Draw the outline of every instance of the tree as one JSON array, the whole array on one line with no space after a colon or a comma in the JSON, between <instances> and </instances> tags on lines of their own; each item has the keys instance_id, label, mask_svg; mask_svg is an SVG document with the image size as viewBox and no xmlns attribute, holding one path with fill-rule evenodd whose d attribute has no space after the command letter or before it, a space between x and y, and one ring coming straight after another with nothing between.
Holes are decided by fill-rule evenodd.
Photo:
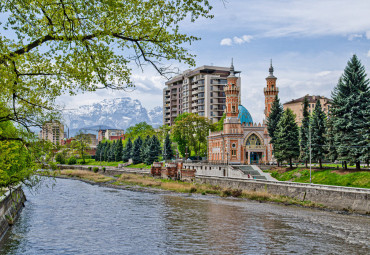
<instances>
[{"instance_id":1,"label":"tree","mask_svg":"<svg viewBox=\"0 0 370 255\"><path fill-rule=\"evenodd\" d=\"M150 143L147 149L147 155L145 159L145 163L148 165L152 164L153 162L157 161L161 151L160 144L160 143L158 139L155 135L153 135L150 141Z\"/></svg>"},{"instance_id":2,"label":"tree","mask_svg":"<svg viewBox=\"0 0 370 255\"><path fill-rule=\"evenodd\" d=\"M111 144L108 142L105 143L104 154L104 161L109 161L109 157L110 147Z\"/></svg>"},{"instance_id":3,"label":"tree","mask_svg":"<svg viewBox=\"0 0 370 255\"><path fill-rule=\"evenodd\" d=\"M303 107L303 114L302 125L299 130L300 154L300 159L305 161L307 168L307 163L309 159L309 140L308 142L309 136L309 135L310 115L308 111L308 107L309 103L307 97L304 98Z\"/></svg>"},{"instance_id":4,"label":"tree","mask_svg":"<svg viewBox=\"0 0 370 255\"><path fill-rule=\"evenodd\" d=\"M142 162L141 154L142 140L140 136L134 141L134 142L131 153L131 157L132 157L133 164L137 164Z\"/></svg>"},{"instance_id":5,"label":"tree","mask_svg":"<svg viewBox=\"0 0 370 255\"><path fill-rule=\"evenodd\" d=\"M121 160L122 159L123 149L122 138L121 138L116 142L115 151L115 160L116 162Z\"/></svg>"},{"instance_id":6,"label":"tree","mask_svg":"<svg viewBox=\"0 0 370 255\"><path fill-rule=\"evenodd\" d=\"M85 164L86 162L85 160L86 152L89 148L90 150L91 139L88 135L81 132L79 132L75 137L75 138L71 143L71 147L76 150L82 160L82 164Z\"/></svg>"},{"instance_id":7,"label":"tree","mask_svg":"<svg viewBox=\"0 0 370 255\"><path fill-rule=\"evenodd\" d=\"M132 143L131 138L128 138L128 140L124 149L123 152L122 158L123 162L128 162L131 157L132 145Z\"/></svg>"},{"instance_id":8,"label":"tree","mask_svg":"<svg viewBox=\"0 0 370 255\"><path fill-rule=\"evenodd\" d=\"M115 147L116 141L114 140L113 142L109 143L108 159L107 161L112 162L115 160Z\"/></svg>"},{"instance_id":9,"label":"tree","mask_svg":"<svg viewBox=\"0 0 370 255\"><path fill-rule=\"evenodd\" d=\"M141 158L144 162L149 150L150 140L151 142L151 138L148 134L142 144L141 151Z\"/></svg>"},{"instance_id":10,"label":"tree","mask_svg":"<svg viewBox=\"0 0 370 255\"><path fill-rule=\"evenodd\" d=\"M212 125L214 125L214 130L217 131L221 131L223 130L223 126L225 118L226 118L226 114L224 113L220 120Z\"/></svg>"},{"instance_id":11,"label":"tree","mask_svg":"<svg viewBox=\"0 0 370 255\"><path fill-rule=\"evenodd\" d=\"M326 136L325 138L326 130L326 115L323 111L321 105L320 100L317 100L315 108L310 122L311 130L311 155L314 160L319 161L320 169L322 169L322 160L324 157L326 153L325 147L326 141Z\"/></svg>"},{"instance_id":12,"label":"tree","mask_svg":"<svg viewBox=\"0 0 370 255\"><path fill-rule=\"evenodd\" d=\"M270 143L273 144L275 143L276 137L276 132L278 124L283 114L283 107L280 102L280 100L276 94L275 99L271 107L271 110L268 118L267 119L267 128L270 138L271 138Z\"/></svg>"},{"instance_id":13,"label":"tree","mask_svg":"<svg viewBox=\"0 0 370 255\"><path fill-rule=\"evenodd\" d=\"M332 162L334 162L338 157L337 151L335 145L335 134L333 124L333 119L329 117L327 119L326 139L326 158L327 158ZM330 111L329 114L330 116Z\"/></svg>"},{"instance_id":14,"label":"tree","mask_svg":"<svg viewBox=\"0 0 370 255\"><path fill-rule=\"evenodd\" d=\"M0 42L0 91L0 121L13 121L28 128L36 125L40 126L46 120L59 117L59 110L54 103L57 97L66 93L74 94L78 92L93 91L101 88L124 89L134 86L131 77L132 62L141 68L146 64L150 64L162 75L168 75L174 72L161 63L174 60L190 65L195 65L194 56L188 52L186 45L200 39L180 32L179 24L189 17L192 22L201 17L212 18L210 14L211 7L208 1L180 0L157 1L153 0L121 0L99 1L81 0L53 2L48 0L31 1L27 0L1 1L0 8L1 16L7 20L1 24L1 30L9 30L10 32L2 35Z\"/></svg>"},{"instance_id":15,"label":"tree","mask_svg":"<svg viewBox=\"0 0 370 255\"><path fill-rule=\"evenodd\" d=\"M175 123L172 127L172 135L173 139L178 145L178 151L184 156L190 156L191 151L194 151L195 155L199 156L206 155L207 147L207 137L209 134L209 130L213 131L214 127L211 123L209 119L192 113L184 113L186 114L181 114L175 119ZM187 152L190 155L186 155Z\"/></svg>"},{"instance_id":16,"label":"tree","mask_svg":"<svg viewBox=\"0 0 370 255\"><path fill-rule=\"evenodd\" d=\"M347 168L347 162L356 163L356 168L360 170L360 161L368 162L370 155L370 112L369 108L370 102L370 95L369 80L366 76L365 69L355 54L348 62L343 74L339 80L337 85L332 93L332 107L330 111L330 116L333 126L335 146L338 155L338 159L345 161L345 168Z\"/></svg>"},{"instance_id":17,"label":"tree","mask_svg":"<svg viewBox=\"0 0 370 255\"><path fill-rule=\"evenodd\" d=\"M292 159L299 157L299 143L298 139L299 135L298 131L298 127L295 121L295 114L289 108L284 111L282 116L277 126L274 146L275 156L280 162L284 160L289 160L290 167L292 168Z\"/></svg>"},{"instance_id":18,"label":"tree","mask_svg":"<svg viewBox=\"0 0 370 255\"><path fill-rule=\"evenodd\" d=\"M164 160L170 160L173 156L172 143L170 139L170 137L167 133L167 136L166 136L163 148L163 156Z\"/></svg>"},{"instance_id":19,"label":"tree","mask_svg":"<svg viewBox=\"0 0 370 255\"><path fill-rule=\"evenodd\" d=\"M145 122L141 122L137 124L128 128L126 131L126 137L130 138L133 140L140 136L141 137L143 138L147 136L148 135L152 136L155 132L153 127Z\"/></svg>"}]
</instances>

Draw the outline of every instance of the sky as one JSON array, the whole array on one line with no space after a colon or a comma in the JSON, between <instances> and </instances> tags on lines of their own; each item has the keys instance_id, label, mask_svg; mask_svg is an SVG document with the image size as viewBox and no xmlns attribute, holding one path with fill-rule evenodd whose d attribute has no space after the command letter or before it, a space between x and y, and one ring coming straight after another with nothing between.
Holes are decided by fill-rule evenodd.
<instances>
[{"instance_id":1,"label":"sky","mask_svg":"<svg viewBox=\"0 0 370 255\"><path fill-rule=\"evenodd\" d=\"M223 66L229 66L233 57L235 69L241 71L241 93L242 103L250 112L255 122L261 122L264 117L264 100L263 89L266 85L266 79L271 58L275 70L274 75L278 78L277 85L280 91L279 96L282 103L309 94L330 97L331 93L351 56L356 53L369 74L370 66L370 20L369 16L370 0L241 0L212 0L214 19L201 19L193 23L183 23L182 32L203 38L186 46L192 54L196 55L196 66L208 65ZM162 106L162 91L165 86L166 79L158 75L154 69L148 67L142 72L139 68L133 69L133 77L136 87L135 91L121 91L99 90L98 92L81 94L71 97L67 95L61 97L57 102L63 102L66 108L76 108L80 105L93 103L106 99L121 97L130 97L134 99L139 99L148 110L158 106ZM173 63L182 71L191 67Z\"/></svg>"}]
</instances>

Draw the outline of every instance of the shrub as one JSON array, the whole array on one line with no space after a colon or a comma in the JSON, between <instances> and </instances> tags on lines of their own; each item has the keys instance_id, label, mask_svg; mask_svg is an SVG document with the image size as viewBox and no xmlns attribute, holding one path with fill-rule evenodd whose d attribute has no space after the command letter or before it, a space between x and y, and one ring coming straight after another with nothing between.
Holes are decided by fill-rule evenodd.
<instances>
[{"instance_id":1,"label":"shrub","mask_svg":"<svg viewBox=\"0 0 370 255\"><path fill-rule=\"evenodd\" d=\"M102 169L105 174L105 172L106 168L104 166Z\"/></svg>"},{"instance_id":2,"label":"shrub","mask_svg":"<svg viewBox=\"0 0 370 255\"><path fill-rule=\"evenodd\" d=\"M98 167L94 167L93 170L94 173L97 173L99 169Z\"/></svg>"},{"instance_id":3,"label":"shrub","mask_svg":"<svg viewBox=\"0 0 370 255\"><path fill-rule=\"evenodd\" d=\"M236 197L240 197L242 194L242 190L238 189L235 189L231 191L231 196Z\"/></svg>"},{"instance_id":4,"label":"shrub","mask_svg":"<svg viewBox=\"0 0 370 255\"><path fill-rule=\"evenodd\" d=\"M191 193L193 193L197 191L197 190L193 185L189 191Z\"/></svg>"},{"instance_id":5,"label":"shrub","mask_svg":"<svg viewBox=\"0 0 370 255\"><path fill-rule=\"evenodd\" d=\"M65 164L65 159L62 153L57 153L55 157L55 161L59 164Z\"/></svg>"},{"instance_id":6,"label":"shrub","mask_svg":"<svg viewBox=\"0 0 370 255\"><path fill-rule=\"evenodd\" d=\"M88 170L91 171L92 169L92 167L88 167Z\"/></svg>"},{"instance_id":7,"label":"shrub","mask_svg":"<svg viewBox=\"0 0 370 255\"><path fill-rule=\"evenodd\" d=\"M73 156L71 156L68 160L68 165L73 165L77 163L77 159Z\"/></svg>"}]
</instances>

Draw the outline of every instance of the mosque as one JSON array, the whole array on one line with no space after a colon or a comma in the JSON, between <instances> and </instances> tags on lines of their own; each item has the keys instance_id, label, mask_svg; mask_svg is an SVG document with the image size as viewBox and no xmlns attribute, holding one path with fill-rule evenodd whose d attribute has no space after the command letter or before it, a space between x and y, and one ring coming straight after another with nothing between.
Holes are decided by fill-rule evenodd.
<instances>
[{"instance_id":1,"label":"mosque","mask_svg":"<svg viewBox=\"0 0 370 255\"><path fill-rule=\"evenodd\" d=\"M230 69L230 74L227 78L227 84L224 88L226 99L226 117L223 126L223 131L215 132L211 132L207 138L208 146L208 162L216 164L223 163L239 165L248 164L267 164L275 161L272 154L272 147L267 130L266 120L270 113L272 104L279 90L276 86L276 82L277 78L272 74L274 70L271 62L269 70L269 75L266 79L268 85L264 88L265 102L265 119L262 124L258 124L254 123L251 115L245 107L240 104L240 88L237 84L238 77L236 77L234 67L232 62Z\"/></svg>"}]
</instances>

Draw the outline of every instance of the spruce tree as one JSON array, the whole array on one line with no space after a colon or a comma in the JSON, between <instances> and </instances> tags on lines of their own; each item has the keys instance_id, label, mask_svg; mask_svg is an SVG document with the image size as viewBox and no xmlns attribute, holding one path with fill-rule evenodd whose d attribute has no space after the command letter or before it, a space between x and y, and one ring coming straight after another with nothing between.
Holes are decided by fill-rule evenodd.
<instances>
[{"instance_id":1,"label":"spruce tree","mask_svg":"<svg viewBox=\"0 0 370 255\"><path fill-rule=\"evenodd\" d=\"M143 161L144 162L149 150L150 141L151 139L149 135L148 134L142 144L141 151L141 158Z\"/></svg>"},{"instance_id":2,"label":"spruce tree","mask_svg":"<svg viewBox=\"0 0 370 255\"><path fill-rule=\"evenodd\" d=\"M332 162L334 162L338 157L337 151L335 145L335 134L333 126L333 119L329 117L328 116L326 127L327 125L326 132L326 147L325 145L326 151L326 158L330 160ZM330 113L329 111L329 115L330 117Z\"/></svg>"},{"instance_id":3,"label":"spruce tree","mask_svg":"<svg viewBox=\"0 0 370 255\"><path fill-rule=\"evenodd\" d=\"M368 162L370 155L370 112L369 108L370 102L370 95L369 80L366 76L365 69L355 54L348 62L343 74L340 79L332 94L333 102L332 101L331 117L333 122L333 126L335 146L338 154L338 159L345 161L345 168L347 168L347 162L356 163L356 168L360 170L360 161Z\"/></svg>"},{"instance_id":4,"label":"spruce tree","mask_svg":"<svg viewBox=\"0 0 370 255\"><path fill-rule=\"evenodd\" d=\"M163 156L164 160L170 160L173 156L172 143L170 139L170 138L169 134L167 134L164 142L163 151Z\"/></svg>"},{"instance_id":5,"label":"spruce tree","mask_svg":"<svg viewBox=\"0 0 370 255\"><path fill-rule=\"evenodd\" d=\"M96 149L95 154L95 161L100 161L100 156L101 146L101 142L99 142Z\"/></svg>"},{"instance_id":6,"label":"spruce tree","mask_svg":"<svg viewBox=\"0 0 370 255\"><path fill-rule=\"evenodd\" d=\"M147 156L145 160L145 163L148 165L152 164L155 161L157 161L160 154L161 149L160 147L160 143L158 139L155 135L153 135L150 141L149 148L148 146Z\"/></svg>"},{"instance_id":7,"label":"spruce tree","mask_svg":"<svg viewBox=\"0 0 370 255\"><path fill-rule=\"evenodd\" d=\"M113 162L115 158L114 157L115 146L116 142L114 140L113 143L109 143L109 147L108 160L109 162Z\"/></svg>"},{"instance_id":8,"label":"spruce tree","mask_svg":"<svg viewBox=\"0 0 370 255\"><path fill-rule=\"evenodd\" d=\"M273 144L274 144L276 137L275 132L276 134L277 126L283 113L283 107L281 103L280 104L280 100L276 94L275 99L271 107L271 110L268 118L267 119L267 128L270 138L271 138L270 143Z\"/></svg>"},{"instance_id":9,"label":"spruce tree","mask_svg":"<svg viewBox=\"0 0 370 255\"><path fill-rule=\"evenodd\" d=\"M141 155L142 140L140 136L139 137L135 139L132 149L131 155L133 162L133 164L137 164L142 162Z\"/></svg>"},{"instance_id":10,"label":"spruce tree","mask_svg":"<svg viewBox=\"0 0 370 255\"><path fill-rule=\"evenodd\" d=\"M121 160L122 158L123 149L122 138L121 138L116 142L115 149L115 160L116 162Z\"/></svg>"},{"instance_id":11,"label":"spruce tree","mask_svg":"<svg viewBox=\"0 0 370 255\"><path fill-rule=\"evenodd\" d=\"M132 145L131 138L129 138L123 151L123 153L122 158L123 162L128 162L131 157Z\"/></svg>"},{"instance_id":12,"label":"spruce tree","mask_svg":"<svg viewBox=\"0 0 370 255\"><path fill-rule=\"evenodd\" d=\"M289 107L283 114L277 126L275 141L274 146L275 156L278 160L280 162L284 160L289 160L290 167L292 168L292 159L299 157L299 134L298 127L295 121L295 115Z\"/></svg>"},{"instance_id":13,"label":"spruce tree","mask_svg":"<svg viewBox=\"0 0 370 255\"><path fill-rule=\"evenodd\" d=\"M326 115L323 111L321 105L320 100L317 100L315 108L310 122L311 128L311 156L315 161L319 161L320 169L322 169L322 160L324 157L326 152L325 148L326 140Z\"/></svg>"},{"instance_id":14,"label":"spruce tree","mask_svg":"<svg viewBox=\"0 0 370 255\"><path fill-rule=\"evenodd\" d=\"M110 148L110 143L108 142L105 143L104 156L104 161L108 161Z\"/></svg>"},{"instance_id":15,"label":"spruce tree","mask_svg":"<svg viewBox=\"0 0 370 255\"><path fill-rule=\"evenodd\" d=\"M309 159L309 142L308 142L310 118L310 115L308 111L308 107L309 103L307 97L304 98L303 107L303 114L302 125L299 130L300 140L299 138L300 144L300 159L304 161L305 161L306 166L307 168L307 163Z\"/></svg>"}]
</instances>

